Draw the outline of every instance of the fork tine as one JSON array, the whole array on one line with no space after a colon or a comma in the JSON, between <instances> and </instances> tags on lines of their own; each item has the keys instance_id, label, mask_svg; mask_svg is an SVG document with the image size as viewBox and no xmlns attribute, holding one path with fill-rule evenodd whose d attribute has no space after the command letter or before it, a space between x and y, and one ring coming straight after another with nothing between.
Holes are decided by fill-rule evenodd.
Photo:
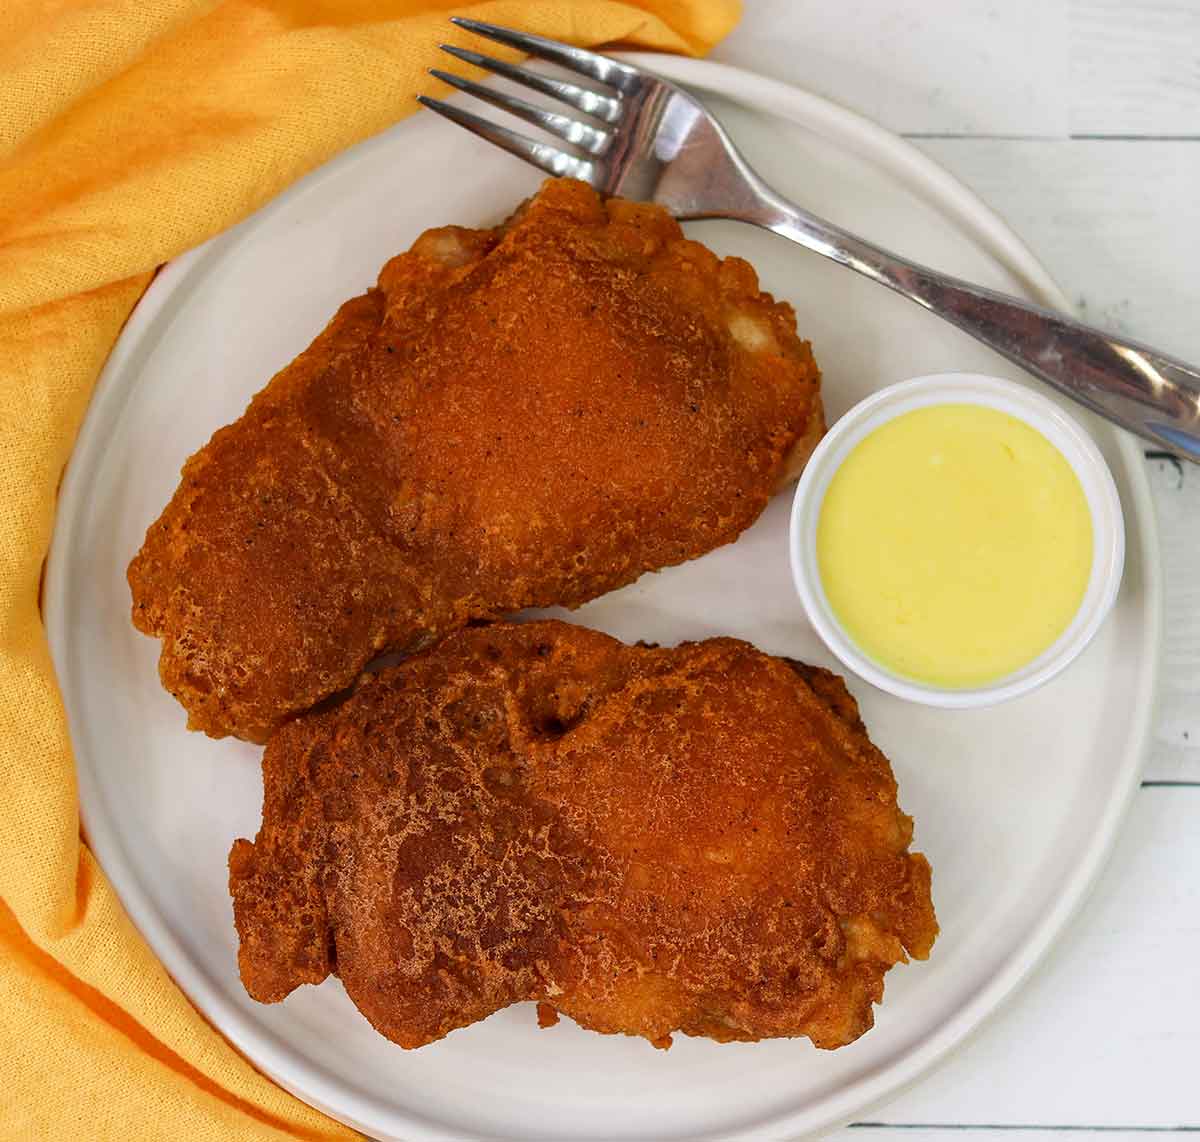
<instances>
[{"instance_id":1,"label":"fork tine","mask_svg":"<svg viewBox=\"0 0 1200 1142\"><path fill-rule=\"evenodd\" d=\"M621 114L620 100L569 82L529 71L510 63L467 49L448 44L440 44L442 50L464 62L486 70L567 104L584 113L610 124L617 123Z\"/></svg>"},{"instance_id":2,"label":"fork tine","mask_svg":"<svg viewBox=\"0 0 1200 1142\"><path fill-rule=\"evenodd\" d=\"M451 22L466 30L554 63L624 92L631 90L641 74L635 69L608 57L539 36L464 17L451 16Z\"/></svg>"},{"instance_id":3,"label":"fork tine","mask_svg":"<svg viewBox=\"0 0 1200 1142\"><path fill-rule=\"evenodd\" d=\"M591 154L600 154L611 140L608 133L591 125L536 106L526 101L438 69L429 69L429 74L468 94L472 95L523 120L534 124Z\"/></svg>"},{"instance_id":4,"label":"fork tine","mask_svg":"<svg viewBox=\"0 0 1200 1142\"><path fill-rule=\"evenodd\" d=\"M544 143L539 142L471 113L434 98L418 95L417 99L422 105L464 127L468 130L551 175L576 178L595 186L599 185L601 171L598 162L582 159Z\"/></svg>"}]
</instances>

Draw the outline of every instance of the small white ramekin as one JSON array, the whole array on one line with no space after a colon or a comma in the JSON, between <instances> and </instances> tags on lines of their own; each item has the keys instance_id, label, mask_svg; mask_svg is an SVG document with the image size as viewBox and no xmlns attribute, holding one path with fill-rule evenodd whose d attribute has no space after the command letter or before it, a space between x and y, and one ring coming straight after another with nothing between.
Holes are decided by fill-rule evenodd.
<instances>
[{"instance_id":1,"label":"small white ramekin","mask_svg":"<svg viewBox=\"0 0 1200 1142\"><path fill-rule=\"evenodd\" d=\"M795 494L790 525L790 558L794 582L809 620L827 647L846 667L880 689L911 701L949 709L994 705L1037 688L1064 669L1090 643L1113 604L1121 581L1124 559L1124 526L1119 496L1107 466L1091 437L1052 401L1014 382L976 374L947 373L904 381L882 389L849 410L826 435L807 464ZM1018 670L982 687L944 688L924 684L888 670L859 649L835 617L822 584L816 552L817 525L825 493L838 467L864 438L890 420L918 408L948 403L983 405L1010 414L1037 430L1061 452L1079 479L1090 511L1094 542L1091 574L1081 605L1066 630L1045 652Z\"/></svg>"}]
</instances>

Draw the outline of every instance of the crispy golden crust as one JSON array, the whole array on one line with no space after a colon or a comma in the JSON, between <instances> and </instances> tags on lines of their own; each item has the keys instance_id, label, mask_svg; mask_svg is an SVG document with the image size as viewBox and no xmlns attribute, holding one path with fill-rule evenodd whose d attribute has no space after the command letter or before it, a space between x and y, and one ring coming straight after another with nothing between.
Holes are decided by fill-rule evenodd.
<instances>
[{"instance_id":1,"label":"crispy golden crust","mask_svg":"<svg viewBox=\"0 0 1200 1142\"><path fill-rule=\"evenodd\" d=\"M871 1027L885 972L908 953L924 959L937 935L926 859L908 852L912 822L898 808L889 762L867 739L854 701L835 674L765 655L740 640L718 639L667 649L626 646L603 634L555 622L469 628L367 682L340 707L294 720L274 735L264 755L264 815L257 841L237 840L229 859L243 983L254 998L269 1003L336 970L353 1001L380 1032L406 1048L422 1046L518 1000L537 1000L542 1026L560 1011L592 1030L640 1035L663 1047L675 1031L722 1040L805 1035L826 1049L846 1044Z\"/></svg>"},{"instance_id":2,"label":"crispy golden crust","mask_svg":"<svg viewBox=\"0 0 1200 1142\"><path fill-rule=\"evenodd\" d=\"M498 616L530 606L577 605L654 569L686 560L734 539L761 512L795 445L807 450L822 428L817 369L788 306L759 291L752 267L687 240L661 208L601 200L582 184L552 180L502 228L432 230L383 268L377 288L345 305L313 345L260 392L240 421L221 430L185 466L179 488L129 569L135 625L162 640L162 683L187 707L190 728L262 742L276 725L351 683L366 662L384 650L412 649L475 618Z\"/></svg>"}]
</instances>

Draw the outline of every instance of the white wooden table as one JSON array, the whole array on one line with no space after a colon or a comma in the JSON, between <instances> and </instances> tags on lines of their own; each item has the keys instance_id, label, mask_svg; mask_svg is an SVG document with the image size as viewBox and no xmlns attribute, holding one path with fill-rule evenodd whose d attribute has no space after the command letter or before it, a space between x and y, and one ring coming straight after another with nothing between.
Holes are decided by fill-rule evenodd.
<instances>
[{"instance_id":1,"label":"white wooden table","mask_svg":"<svg viewBox=\"0 0 1200 1142\"><path fill-rule=\"evenodd\" d=\"M713 58L793 82L851 108L914 140L1009 220L1090 320L1200 362L1200 0L747 0L743 23ZM1158 512L1166 586L1165 651L1157 726L1142 785L1110 863L1087 907L1052 956L1012 1002L935 1073L837 1136L837 1142L919 1142L923 1139L1062 1139L1063 1133L1108 1139L1200 1134L1200 470L1150 453L1145 461Z\"/></svg>"}]
</instances>

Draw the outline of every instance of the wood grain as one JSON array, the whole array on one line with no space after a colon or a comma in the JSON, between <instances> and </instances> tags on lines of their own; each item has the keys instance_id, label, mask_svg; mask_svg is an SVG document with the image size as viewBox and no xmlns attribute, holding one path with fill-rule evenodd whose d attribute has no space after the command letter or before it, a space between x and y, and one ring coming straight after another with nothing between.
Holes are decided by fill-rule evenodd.
<instances>
[{"instance_id":1,"label":"wood grain","mask_svg":"<svg viewBox=\"0 0 1200 1142\"><path fill-rule=\"evenodd\" d=\"M1190 0L958 0L747 0L743 24L714 52L714 57L795 83L875 119L896 132L920 135L982 135L1036 138L1200 138L1200 5Z\"/></svg>"},{"instance_id":2,"label":"wood grain","mask_svg":"<svg viewBox=\"0 0 1200 1142\"><path fill-rule=\"evenodd\" d=\"M1072 134L1200 139L1200 6L1192 0L1160 0L1133 4L1124 0L1071 0L1067 12L1069 55L1069 124Z\"/></svg>"},{"instance_id":3,"label":"wood grain","mask_svg":"<svg viewBox=\"0 0 1200 1142\"><path fill-rule=\"evenodd\" d=\"M1200 468L1169 458L1154 456L1146 462L1157 509L1165 581L1164 650L1155 737L1145 775L1147 780L1200 782ZM1200 963L1200 918L1194 917L1197 958ZM1200 807L1195 826L1200 835Z\"/></svg>"},{"instance_id":4,"label":"wood grain","mask_svg":"<svg viewBox=\"0 0 1200 1142\"><path fill-rule=\"evenodd\" d=\"M712 58L738 64L815 92L867 116L900 133L1066 136L1069 129L1067 0L1014 0L1007 5L983 0L748 0L742 24L715 51Z\"/></svg>"}]
</instances>

